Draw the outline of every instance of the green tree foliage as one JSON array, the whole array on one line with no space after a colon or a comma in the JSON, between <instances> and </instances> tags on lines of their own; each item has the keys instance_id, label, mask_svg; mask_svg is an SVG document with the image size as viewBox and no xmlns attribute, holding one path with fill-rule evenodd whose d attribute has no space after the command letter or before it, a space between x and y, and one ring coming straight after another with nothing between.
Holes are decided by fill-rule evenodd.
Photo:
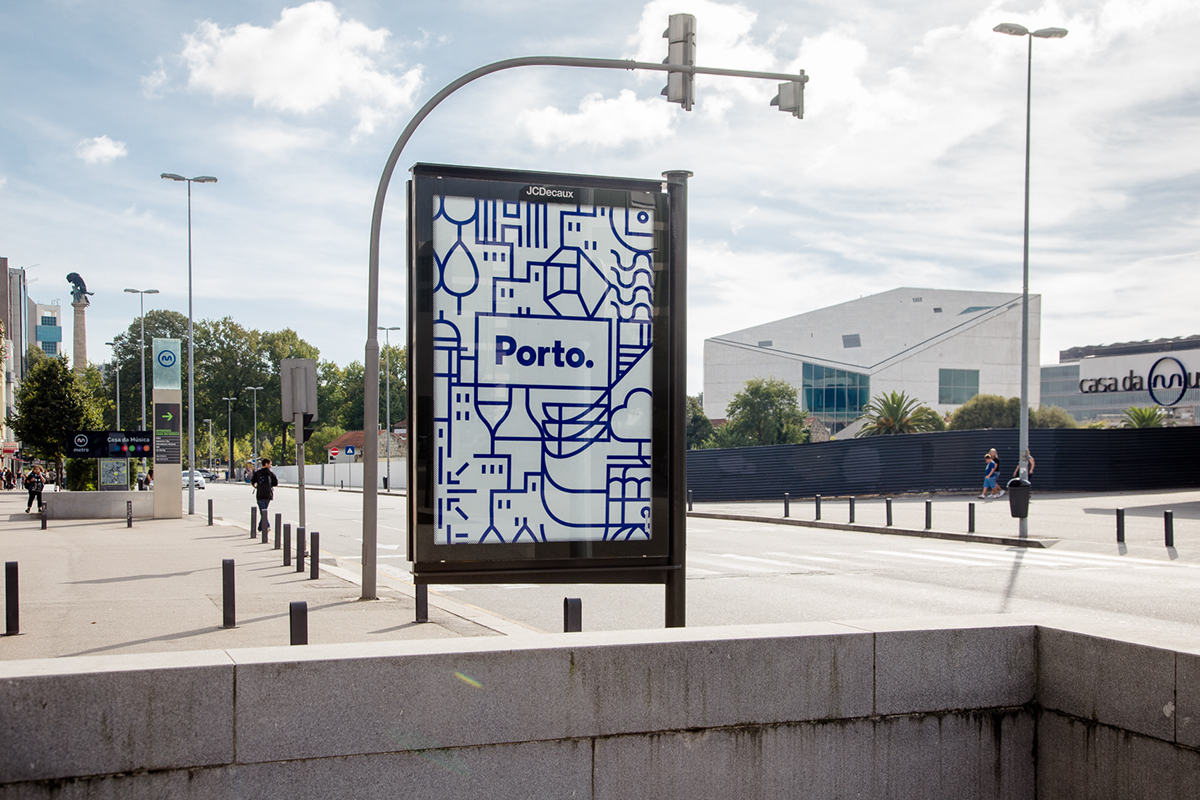
<instances>
[{"instance_id":1,"label":"green tree foliage","mask_svg":"<svg viewBox=\"0 0 1200 800\"><path fill-rule=\"evenodd\" d=\"M711 422L703 410L703 393L696 396L687 396L685 431L686 429L686 446L689 450L703 447L705 441L714 433L714 428Z\"/></svg>"},{"instance_id":2,"label":"green tree foliage","mask_svg":"<svg viewBox=\"0 0 1200 800\"><path fill-rule=\"evenodd\" d=\"M949 426L949 430L998 429L1019 427L1019 417L1020 405L1019 398L1006 399L998 395L978 394L960 407L952 416Z\"/></svg>"},{"instance_id":3,"label":"green tree foliage","mask_svg":"<svg viewBox=\"0 0 1200 800\"><path fill-rule=\"evenodd\" d=\"M46 357L34 364L16 391L14 413L8 417L8 423L23 446L39 457L54 462L57 474L63 475L63 459L68 438L81 431L96 430L101 424L100 412L90 394L84 378L72 372L64 355L52 358Z\"/></svg>"},{"instance_id":4,"label":"green tree foliage","mask_svg":"<svg viewBox=\"0 0 1200 800\"><path fill-rule=\"evenodd\" d=\"M1029 423L1031 428L1078 428L1080 424L1065 410L1056 406L1042 406L1035 409L1030 409L1030 418Z\"/></svg>"},{"instance_id":5,"label":"green tree foliage","mask_svg":"<svg viewBox=\"0 0 1200 800\"><path fill-rule=\"evenodd\" d=\"M1138 407L1130 406L1122 415L1121 427L1130 428L1156 428L1163 427L1163 416L1159 407Z\"/></svg>"},{"instance_id":6,"label":"green tree foliage","mask_svg":"<svg viewBox=\"0 0 1200 800\"><path fill-rule=\"evenodd\" d=\"M807 441L808 436L796 389L785 381L772 378L755 378L747 381L742 391L738 392L728 406L726 423L715 430L705 443L705 448L718 448L802 443Z\"/></svg>"},{"instance_id":7,"label":"green tree foliage","mask_svg":"<svg viewBox=\"0 0 1200 800\"><path fill-rule=\"evenodd\" d=\"M855 437L865 437L881 435L894 435L945 430L945 423L937 412L903 393L894 391L887 394L877 396L864 408L868 422Z\"/></svg>"}]
</instances>

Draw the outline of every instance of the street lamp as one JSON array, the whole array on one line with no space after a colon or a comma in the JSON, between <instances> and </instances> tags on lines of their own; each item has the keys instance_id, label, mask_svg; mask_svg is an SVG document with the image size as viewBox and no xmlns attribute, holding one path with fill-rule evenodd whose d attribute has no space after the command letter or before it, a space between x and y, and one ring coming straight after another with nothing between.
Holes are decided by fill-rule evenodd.
<instances>
[{"instance_id":1,"label":"street lamp","mask_svg":"<svg viewBox=\"0 0 1200 800\"><path fill-rule=\"evenodd\" d=\"M389 492L392 486L390 473L391 459L392 433L390 418L390 344L389 335L390 331L399 331L405 328L398 326L386 327L378 326L378 330L385 331L386 377L386 420L387 430L386 449L387 455L386 486Z\"/></svg>"},{"instance_id":2,"label":"street lamp","mask_svg":"<svg viewBox=\"0 0 1200 800\"><path fill-rule=\"evenodd\" d=\"M113 348L113 360L116 383L116 430L121 431L120 406L119 358L118 347L120 342L116 340L104 343Z\"/></svg>"},{"instance_id":3,"label":"street lamp","mask_svg":"<svg viewBox=\"0 0 1200 800\"><path fill-rule=\"evenodd\" d=\"M128 288L123 291L140 295L140 341L141 381L141 431L146 431L146 402L145 353L144 295L149 294L159 294L159 289L149 289L141 290ZM142 461L142 468L144 472L146 465L146 459L143 454Z\"/></svg>"},{"instance_id":4,"label":"street lamp","mask_svg":"<svg viewBox=\"0 0 1200 800\"><path fill-rule=\"evenodd\" d=\"M229 457L227 475L227 479L232 481L233 477L234 461L234 447L232 435L231 413L232 403L238 399L235 397L223 397L222 400L227 402L227 438L229 449Z\"/></svg>"},{"instance_id":5,"label":"street lamp","mask_svg":"<svg viewBox=\"0 0 1200 800\"><path fill-rule=\"evenodd\" d=\"M1034 38L1063 38L1069 33L1066 29L1054 27L1030 31L1023 26L1012 23L1000 23L993 31L1009 35L1028 37L1025 157L1023 265L1021 371L1018 463L1020 480L1028 480L1028 377L1029 323L1029 233L1030 179L1032 46ZM1020 517L1019 522L1019 534L1023 537L1028 534L1027 517Z\"/></svg>"},{"instance_id":6,"label":"street lamp","mask_svg":"<svg viewBox=\"0 0 1200 800\"><path fill-rule=\"evenodd\" d=\"M259 459L257 429L257 391L265 388L261 386L255 387L247 386L243 388L254 392L253 399L254 407L253 416L254 438L252 451L252 461L256 469L259 467Z\"/></svg>"},{"instance_id":7,"label":"street lamp","mask_svg":"<svg viewBox=\"0 0 1200 800\"><path fill-rule=\"evenodd\" d=\"M208 424L209 455L208 460L208 468L211 470L213 463L213 454L212 419L205 419L204 422Z\"/></svg>"},{"instance_id":8,"label":"street lamp","mask_svg":"<svg viewBox=\"0 0 1200 800\"><path fill-rule=\"evenodd\" d=\"M194 352L193 319L192 259L191 203L191 183L217 183L217 178L210 176L200 176L190 179L174 173L162 173L160 178L186 182L188 186L188 355L188 457L189 469L195 469L194 394ZM188 502L188 515L195 514L195 481L189 481Z\"/></svg>"}]
</instances>

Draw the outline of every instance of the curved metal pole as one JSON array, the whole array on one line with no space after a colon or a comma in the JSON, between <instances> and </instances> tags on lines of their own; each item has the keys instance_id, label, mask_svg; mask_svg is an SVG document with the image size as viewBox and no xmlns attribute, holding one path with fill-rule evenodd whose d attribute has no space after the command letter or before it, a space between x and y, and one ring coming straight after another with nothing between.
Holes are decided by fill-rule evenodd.
<instances>
[{"instance_id":1,"label":"curved metal pole","mask_svg":"<svg viewBox=\"0 0 1200 800\"><path fill-rule=\"evenodd\" d=\"M530 56L503 60L477 68L453 81L428 100L411 119L393 147L381 176L374 203L370 233L367 328L364 358L363 530L362 541L362 599L376 599L376 565L378 480L379 364L378 324L379 244L383 209L388 188L399 157L417 128L440 103L460 88L484 76L508 69L527 66L548 66L677 72L788 81L807 81L802 71L799 75L666 64L618 59Z\"/></svg>"}]
</instances>

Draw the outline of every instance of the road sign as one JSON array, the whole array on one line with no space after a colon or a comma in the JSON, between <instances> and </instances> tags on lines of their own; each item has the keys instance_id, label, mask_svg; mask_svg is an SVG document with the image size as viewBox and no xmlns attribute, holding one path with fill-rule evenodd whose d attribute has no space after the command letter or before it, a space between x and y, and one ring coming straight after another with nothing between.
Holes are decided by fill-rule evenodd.
<instances>
[{"instance_id":1,"label":"road sign","mask_svg":"<svg viewBox=\"0 0 1200 800\"><path fill-rule=\"evenodd\" d=\"M283 422L293 423L295 414L299 413L312 415L313 420L318 419L317 374L316 359L284 358L280 364L281 398L281 410Z\"/></svg>"},{"instance_id":2,"label":"road sign","mask_svg":"<svg viewBox=\"0 0 1200 800\"><path fill-rule=\"evenodd\" d=\"M331 457L337 457L339 454L339 448L335 447L331 447L329 451Z\"/></svg>"},{"instance_id":3,"label":"road sign","mask_svg":"<svg viewBox=\"0 0 1200 800\"><path fill-rule=\"evenodd\" d=\"M350 456L355 455L355 447L351 445L347 445L344 449L345 455Z\"/></svg>"}]
</instances>

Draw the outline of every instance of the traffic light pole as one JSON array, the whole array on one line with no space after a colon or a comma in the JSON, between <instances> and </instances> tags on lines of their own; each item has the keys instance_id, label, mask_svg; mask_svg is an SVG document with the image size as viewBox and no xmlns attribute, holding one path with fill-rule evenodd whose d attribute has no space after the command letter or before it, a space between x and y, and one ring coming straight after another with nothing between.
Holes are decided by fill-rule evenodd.
<instances>
[{"instance_id":1,"label":"traffic light pole","mask_svg":"<svg viewBox=\"0 0 1200 800\"><path fill-rule=\"evenodd\" d=\"M307 530L305 504L305 471L304 440L304 412L296 412L294 416L294 429L296 445L296 462L298 470L298 483L299 501L298 505L299 527Z\"/></svg>"},{"instance_id":2,"label":"traffic light pole","mask_svg":"<svg viewBox=\"0 0 1200 800\"><path fill-rule=\"evenodd\" d=\"M803 72L792 74L700 67L695 65L640 62L631 60L548 56L531 56L503 60L480 67L463 75L440 90L421 107L407 125L396 142L387 160L376 193L370 231L367 323L364 365L363 525L362 532L362 599L376 599L378 504L378 436L370 433L379 429L379 344L377 339L379 298L379 260L380 236L385 199L395 168L404 149L417 128L438 105L459 89L486 75L517 67L541 66L685 73L690 77L699 74L771 80L803 84L807 79Z\"/></svg>"}]
</instances>

